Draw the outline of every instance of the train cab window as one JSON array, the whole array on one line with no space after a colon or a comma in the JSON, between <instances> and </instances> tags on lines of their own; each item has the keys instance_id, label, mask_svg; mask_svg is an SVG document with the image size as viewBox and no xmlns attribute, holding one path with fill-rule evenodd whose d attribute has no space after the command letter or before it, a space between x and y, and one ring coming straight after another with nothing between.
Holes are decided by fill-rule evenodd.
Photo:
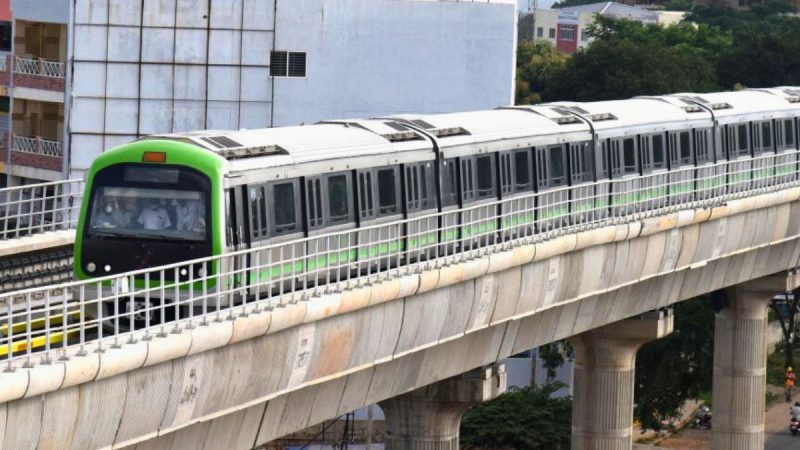
<instances>
[{"instance_id":1,"label":"train cab window","mask_svg":"<svg viewBox=\"0 0 800 450\"><path fill-rule=\"evenodd\" d=\"M458 204L458 199L457 160L454 158L442 161L441 166L441 186L442 206L445 207Z\"/></svg>"},{"instance_id":2,"label":"train cab window","mask_svg":"<svg viewBox=\"0 0 800 450\"><path fill-rule=\"evenodd\" d=\"M336 224L349 221L351 217L350 212L350 196L348 192L348 177L346 174L328 175L327 178L328 224Z\"/></svg>"},{"instance_id":3,"label":"train cab window","mask_svg":"<svg viewBox=\"0 0 800 450\"><path fill-rule=\"evenodd\" d=\"M594 161L593 153L589 142L570 143L570 159L570 183L575 184L593 181Z\"/></svg>"},{"instance_id":4,"label":"train cab window","mask_svg":"<svg viewBox=\"0 0 800 450\"><path fill-rule=\"evenodd\" d=\"M398 184L399 181L396 175L397 168L377 169L378 209L379 215L384 216L399 213Z\"/></svg>"},{"instance_id":5,"label":"train cab window","mask_svg":"<svg viewBox=\"0 0 800 450\"><path fill-rule=\"evenodd\" d=\"M299 223L299 215L297 212L296 204L298 200L297 180L293 180L286 182L276 182L271 185L271 200L270 205L272 210L272 214L270 226L272 236L297 232L300 230Z\"/></svg>"},{"instance_id":6,"label":"train cab window","mask_svg":"<svg viewBox=\"0 0 800 450\"><path fill-rule=\"evenodd\" d=\"M432 208L434 205L432 193L434 192L432 183L433 179L432 164L431 162L411 164L405 166L405 180L406 206L408 211L413 212Z\"/></svg>"}]
</instances>

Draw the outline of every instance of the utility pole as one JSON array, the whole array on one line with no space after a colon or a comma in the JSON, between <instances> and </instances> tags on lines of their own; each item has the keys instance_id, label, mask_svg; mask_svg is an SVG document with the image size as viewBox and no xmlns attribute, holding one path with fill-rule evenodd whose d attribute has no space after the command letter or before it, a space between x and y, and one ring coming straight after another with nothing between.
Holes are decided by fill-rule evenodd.
<instances>
[{"instance_id":1,"label":"utility pole","mask_svg":"<svg viewBox=\"0 0 800 450\"><path fill-rule=\"evenodd\" d=\"M538 8L538 0L528 0L528 6L527 11L530 16L531 26L531 42L535 41L536 35L536 12L535 12Z\"/></svg>"}]
</instances>

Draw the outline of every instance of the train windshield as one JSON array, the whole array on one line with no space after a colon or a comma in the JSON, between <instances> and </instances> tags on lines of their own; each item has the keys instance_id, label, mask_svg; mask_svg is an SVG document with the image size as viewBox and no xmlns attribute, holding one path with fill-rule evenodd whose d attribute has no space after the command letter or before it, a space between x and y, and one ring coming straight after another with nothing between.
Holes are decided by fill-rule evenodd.
<instances>
[{"instance_id":1,"label":"train windshield","mask_svg":"<svg viewBox=\"0 0 800 450\"><path fill-rule=\"evenodd\" d=\"M191 189L192 184L180 170L166 170L160 169L144 170L140 167L128 167L119 174L120 176L104 180L94 189L88 224L89 233L98 236L166 240L205 241L208 235L207 230L207 195L204 189Z\"/></svg>"}]
</instances>

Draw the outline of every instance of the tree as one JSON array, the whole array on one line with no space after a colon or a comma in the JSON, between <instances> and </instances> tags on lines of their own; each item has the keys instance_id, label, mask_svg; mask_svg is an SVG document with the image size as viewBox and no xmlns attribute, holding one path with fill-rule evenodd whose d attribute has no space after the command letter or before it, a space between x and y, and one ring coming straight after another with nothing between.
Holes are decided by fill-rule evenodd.
<instances>
[{"instance_id":1,"label":"tree","mask_svg":"<svg viewBox=\"0 0 800 450\"><path fill-rule=\"evenodd\" d=\"M547 41L538 41L536 42L521 42L518 46L517 53L516 104L534 104L542 101L540 93L560 75L569 56L559 52Z\"/></svg>"},{"instance_id":2,"label":"tree","mask_svg":"<svg viewBox=\"0 0 800 450\"><path fill-rule=\"evenodd\" d=\"M634 392L635 400L634 417L642 423L642 428L658 430L662 429L662 421L679 417L680 408L687 399L696 398L703 392L710 390L713 372L714 321L716 316L707 295L675 304L674 309L675 325L673 333L661 339L644 345L637 354Z\"/></svg>"},{"instance_id":3,"label":"tree","mask_svg":"<svg viewBox=\"0 0 800 450\"><path fill-rule=\"evenodd\" d=\"M547 450L568 449L571 435L571 418L572 400L568 398L551 398L552 393L564 386L558 382L539 387L533 387L518 389L514 388L494 399L475 406L466 412L462 420L460 435L462 449L514 449Z\"/></svg>"},{"instance_id":4,"label":"tree","mask_svg":"<svg viewBox=\"0 0 800 450\"><path fill-rule=\"evenodd\" d=\"M791 299L787 298L785 302L777 302L773 300L770 304L770 308L772 309L779 321L783 335L785 348L785 367L795 367L794 361L795 337L795 333L797 325L797 316L800 311L800 289L793 291Z\"/></svg>"}]
</instances>

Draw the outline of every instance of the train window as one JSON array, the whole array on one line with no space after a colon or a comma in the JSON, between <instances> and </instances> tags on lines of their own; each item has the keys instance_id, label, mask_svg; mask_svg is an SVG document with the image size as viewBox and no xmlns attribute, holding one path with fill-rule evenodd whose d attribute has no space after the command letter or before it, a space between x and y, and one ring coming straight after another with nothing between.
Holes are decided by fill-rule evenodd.
<instances>
[{"instance_id":1,"label":"train window","mask_svg":"<svg viewBox=\"0 0 800 450\"><path fill-rule=\"evenodd\" d=\"M680 133L679 137L680 147L679 157L681 165L691 164L692 160L691 141L691 135L690 131L685 131Z\"/></svg>"},{"instance_id":2,"label":"train window","mask_svg":"<svg viewBox=\"0 0 800 450\"><path fill-rule=\"evenodd\" d=\"M558 186L566 184L565 157L563 146L557 146L551 147L548 149L549 155L548 161L549 183L552 186Z\"/></svg>"},{"instance_id":3,"label":"train window","mask_svg":"<svg viewBox=\"0 0 800 450\"><path fill-rule=\"evenodd\" d=\"M501 194L505 195L514 192L514 178L512 174L512 156L510 152L500 154L500 172L501 178L500 182L501 188Z\"/></svg>"},{"instance_id":4,"label":"train window","mask_svg":"<svg viewBox=\"0 0 800 450\"><path fill-rule=\"evenodd\" d=\"M250 205L251 231L252 237L256 238L268 235L267 234L267 224L266 203L264 195L263 186L254 186L249 188Z\"/></svg>"},{"instance_id":5,"label":"train window","mask_svg":"<svg viewBox=\"0 0 800 450\"><path fill-rule=\"evenodd\" d=\"M660 134L652 135L652 153L653 157L652 162L654 167L658 168L662 168L666 167L666 159L664 141L664 136Z\"/></svg>"},{"instance_id":6,"label":"train window","mask_svg":"<svg viewBox=\"0 0 800 450\"><path fill-rule=\"evenodd\" d=\"M462 200L465 202L474 201L475 199L474 185L473 168L473 162L472 158L465 158L461 160L461 170L460 172L461 178Z\"/></svg>"},{"instance_id":7,"label":"train window","mask_svg":"<svg viewBox=\"0 0 800 450\"><path fill-rule=\"evenodd\" d=\"M396 168L389 168L377 170L378 207L380 215L398 214L399 210L398 206L399 204L397 192L397 183Z\"/></svg>"},{"instance_id":8,"label":"train window","mask_svg":"<svg viewBox=\"0 0 800 450\"><path fill-rule=\"evenodd\" d=\"M747 124L741 124L737 126L736 137L737 135L737 143L736 147L737 155L740 156L748 155L750 153L749 140L749 130Z\"/></svg>"},{"instance_id":9,"label":"train window","mask_svg":"<svg viewBox=\"0 0 800 450\"><path fill-rule=\"evenodd\" d=\"M514 188L516 192L529 191L532 189L531 170L531 159L529 149L514 152Z\"/></svg>"},{"instance_id":10,"label":"train window","mask_svg":"<svg viewBox=\"0 0 800 450\"><path fill-rule=\"evenodd\" d=\"M283 182L272 184L272 199L271 203L273 214L271 226L272 228L272 235L276 235L299 231L299 223L297 211L295 206L296 198L296 181Z\"/></svg>"},{"instance_id":11,"label":"train window","mask_svg":"<svg viewBox=\"0 0 800 450\"><path fill-rule=\"evenodd\" d=\"M631 137L623 140L623 154L622 152L623 160L623 172L626 174L634 173L638 171L637 169L636 146L635 139Z\"/></svg>"},{"instance_id":12,"label":"train window","mask_svg":"<svg viewBox=\"0 0 800 450\"><path fill-rule=\"evenodd\" d=\"M317 177L306 180L306 199L308 223L309 229L317 228L322 226L324 222L323 217L321 179L318 177Z\"/></svg>"},{"instance_id":13,"label":"train window","mask_svg":"<svg viewBox=\"0 0 800 450\"><path fill-rule=\"evenodd\" d=\"M442 206L444 207L457 204L458 193L457 182L457 171L456 173L457 164L456 159L443 160L441 164L441 186Z\"/></svg>"},{"instance_id":14,"label":"train window","mask_svg":"<svg viewBox=\"0 0 800 450\"><path fill-rule=\"evenodd\" d=\"M338 175L331 175L327 176L328 212L329 216L327 221L331 224L334 224L348 221L350 218L347 176L343 173Z\"/></svg>"},{"instance_id":15,"label":"train window","mask_svg":"<svg viewBox=\"0 0 800 450\"><path fill-rule=\"evenodd\" d=\"M641 154L641 164L644 172L649 172L655 170L666 168L666 161L664 145L664 135L659 133L657 134L643 135L641 141L640 156Z\"/></svg>"},{"instance_id":16,"label":"train window","mask_svg":"<svg viewBox=\"0 0 800 450\"><path fill-rule=\"evenodd\" d=\"M484 155L475 158L477 188L476 193L478 198L482 199L491 197L495 195L495 189L494 176L495 172L494 167L494 155Z\"/></svg>"},{"instance_id":17,"label":"train window","mask_svg":"<svg viewBox=\"0 0 800 450\"><path fill-rule=\"evenodd\" d=\"M598 172L598 178L602 178L604 179L609 177L609 171L610 167L609 158L609 151L610 153L609 145L610 141L607 140L602 143L601 158L601 166Z\"/></svg>"},{"instance_id":18,"label":"train window","mask_svg":"<svg viewBox=\"0 0 800 450\"><path fill-rule=\"evenodd\" d=\"M375 213L373 197L372 171L367 171L358 173L359 187L359 205L360 217L363 219L374 217Z\"/></svg>"},{"instance_id":19,"label":"train window","mask_svg":"<svg viewBox=\"0 0 800 450\"><path fill-rule=\"evenodd\" d=\"M433 165L430 162L406 165L406 188L405 192L407 201L407 211L416 211L426 209L433 207L433 200L431 195L433 191L432 184L433 179L431 170Z\"/></svg>"},{"instance_id":20,"label":"train window","mask_svg":"<svg viewBox=\"0 0 800 450\"><path fill-rule=\"evenodd\" d=\"M760 123L760 143L759 147L762 152L773 151L772 132L772 125L771 121L765 121Z\"/></svg>"}]
</instances>

